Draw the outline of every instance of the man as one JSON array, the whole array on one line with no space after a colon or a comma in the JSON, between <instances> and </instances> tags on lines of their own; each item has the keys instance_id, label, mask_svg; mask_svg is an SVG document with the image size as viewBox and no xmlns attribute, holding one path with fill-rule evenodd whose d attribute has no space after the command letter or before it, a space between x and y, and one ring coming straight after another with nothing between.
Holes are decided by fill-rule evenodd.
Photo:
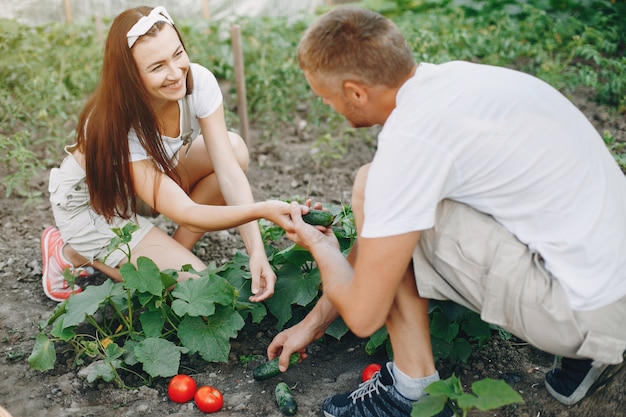
<instances>
[{"instance_id":1,"label":"man","mask_svg":"<svg viewBox=\"0 0 626 417\"><path fill-rule=\"evenodd\" d=\"M394 23L373 12L354 8L339 8L324 15L306 31L298 48L298 60L312 91L357 127L383 125L372 164L360 169L355 179L352 204L359 239L347 260L341 254L331 230L321 231L300 221L300 207L293 206L294 231L287 236L311 251L321 271L324 295L303 321L277 335L268 348L269 359L280 355L281 371L287 368L289 355L319 338L339 314L354 334L366 338L383 325L387 326L395 357L369 382L352 392L328 398L323 405L325 416L409 416L413 404L424 396L423 388L439 378L432 356L427 311L428 299L450 299L480 313L483 320L500 326L541 349L563 357L561 367L546 374L546 388L559 401L570 406L584 398L611 379L622 364L626 339L626 179L592 125L565 97L541 80L513 70L463 62L439 64L417 63ZM446 408L439 415L451 415Z\"/></svg>"}]
</instances>

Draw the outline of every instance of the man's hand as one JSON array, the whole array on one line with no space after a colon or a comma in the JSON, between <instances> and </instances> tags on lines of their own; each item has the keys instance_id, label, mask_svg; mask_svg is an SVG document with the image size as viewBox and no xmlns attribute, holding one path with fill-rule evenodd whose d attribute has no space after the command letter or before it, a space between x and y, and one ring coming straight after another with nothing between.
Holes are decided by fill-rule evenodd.
<instances>
[{"instance_id":1,"label":"man's hand","mask_svg":"<svg viewBox=\"0 0 626 417\"><path fill-rule=\"evenodd\" d=\"M321 338L330 324L338 317L337 311L323 294L314 307L302 321L290 328L283 331L276 335L268 347L267 352L268 359L271 360L279 356L279 368L283 373L288 369L290 356L295 352L299 352L302 360L307 357L305 349L312 342Z\"/></svg>"},{"instance_id":2,"label":"man's hand","mask_svg":"<svg viewBox=\"0 0 626 417\"><path fill-rule=\"evenodd\" d=\"M312 226L304 222L302 218L303 212L308 212L308 205L304 206L292 201L290 214L293 225L293 231L286 230L286 236L295 243L314 253L314 249L316 245L329 245L339 249L339 243L331 227L316 226Z\"/></svg>"},{"instance_id":3,"label":"man's hand","mask_svg":"<svg viewBox=\"0 0 626 417\"><path fill-rule=\"evenodd\" d=\"M288 369L290 357L294 352L300 353L301 361L307 357L306 350L307 346L316 339L314 333L309 331L301 322L294 326L279 333L274 338L267 349L267 354L269 361L279 356L279 368L282 373Z\"/></svg>"}]
</instances>

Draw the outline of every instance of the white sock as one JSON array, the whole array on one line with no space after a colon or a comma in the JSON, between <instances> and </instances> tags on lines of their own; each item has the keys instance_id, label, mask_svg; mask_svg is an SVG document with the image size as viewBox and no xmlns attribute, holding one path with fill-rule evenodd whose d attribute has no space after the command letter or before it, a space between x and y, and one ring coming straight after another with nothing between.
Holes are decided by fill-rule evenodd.
<instances>
[{"instance_id":1,"label":"white sock","mask_svg":"<svg viewBox=\"0 0 626 417\"><path fill-rule=\"evenodd\" d=\"M398 392L409 400L416 401L425 396L423 389L431 383L439 380L440 379L438 371L428 376L420 378L413 378L402 372L393 362L390 370L395 379L395 385L394 385Z\"/></svg>"}]
</instances>

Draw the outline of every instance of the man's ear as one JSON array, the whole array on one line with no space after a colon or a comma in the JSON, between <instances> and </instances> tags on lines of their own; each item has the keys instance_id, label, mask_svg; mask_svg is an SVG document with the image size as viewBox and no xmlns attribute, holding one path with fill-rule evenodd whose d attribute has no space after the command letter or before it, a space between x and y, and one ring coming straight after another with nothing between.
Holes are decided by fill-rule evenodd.
<instances>
[{"instance_id":1,"label":"man's ear","mask_svg":"<svg viewBox=\"0 0 626 417\"><path fill-rule=\"evenodd\" d=\"M344 93L348 100L352 101L356 105L363 106L367 104L368 98L368 94L366 86L364 84L354 81L346 80L343 85Z\"/></svg>"}]
</instances>

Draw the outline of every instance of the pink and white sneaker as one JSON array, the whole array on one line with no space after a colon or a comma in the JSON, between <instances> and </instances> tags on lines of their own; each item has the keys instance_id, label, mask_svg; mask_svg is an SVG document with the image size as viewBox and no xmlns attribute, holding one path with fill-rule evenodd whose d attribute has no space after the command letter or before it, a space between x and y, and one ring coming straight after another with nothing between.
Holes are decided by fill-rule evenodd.
<instances>
[{"instance_id":1,"label":"pink and white sneaker","mask_svg":"<svg viewBox=\"0 0 626 417\"><path fill-rule=\"evenodd\" d=\"M63 256L62 249L64 245L61 235L58 229L53 226L49 226L43 231L41 240L42 262L42 283L45 294L51 299L55 301L63 301L69 298L73 294L80 293L83 289L75 284L70 286L65 278L64 272L67 270L73 275L77 277L86 277L92 275L94 271L92 267L80 268L76 268Z\"/></svg>"}]
</instances>

